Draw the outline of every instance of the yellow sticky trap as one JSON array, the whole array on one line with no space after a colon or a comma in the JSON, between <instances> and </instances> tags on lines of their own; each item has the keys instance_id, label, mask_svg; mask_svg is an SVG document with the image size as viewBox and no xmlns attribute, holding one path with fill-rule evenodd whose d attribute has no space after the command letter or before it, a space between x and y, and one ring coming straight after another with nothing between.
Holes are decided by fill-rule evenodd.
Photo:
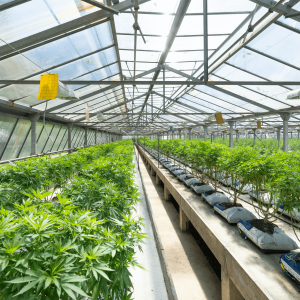
<instances>
[{"instance_id":1,"label":"yellow sticky trap","mask_svg":"<svg viewBox=\"0 0 300 300\"><path fill-rule=\"evenodd\" d=\"M257 129L261 129L261 121L257 121Z\"/></svg>"},{"instance_id":2,"label":"yellow sticky trap","mask_svg":"<svg viewBox=\"0 0 300 300\"><path fill-rule=\"evenodd\" d=\"M59 84L58 75L59 74L44 74L46 75L41 75L39 90L39 92L37 100L49 100L57 98L57 93Z\"/></svg>"},{"instance_id":3,"label":"yellow sticky trap","mask_svg":"<svg viewBox=\"0 0 300 300\"><path fill-rule=\"evenodd\" d=\"M215 112L215 116L217 123L218 124L224 124L224 119L223 121L222 113L220 112L216 113Z\"/></svg>"}]
</instances>

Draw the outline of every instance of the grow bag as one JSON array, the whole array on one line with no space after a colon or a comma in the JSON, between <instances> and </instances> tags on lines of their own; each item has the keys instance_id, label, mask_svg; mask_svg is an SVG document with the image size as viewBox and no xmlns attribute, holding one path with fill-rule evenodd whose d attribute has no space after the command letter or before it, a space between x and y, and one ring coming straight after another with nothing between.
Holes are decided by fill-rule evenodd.
<instances>
[{"instance_id":1,"label":"grow bag","mask_svg":"<svg viewBox=\"0 0 300 300\"><path fill-rule=\"evenodd\" d=\"M179 179L182 181L187 180L195 177L192 176L194 175L188 174L183 174L179 176Z\"/></svg>"},{"instance_id":2,"label":"grow bag","mask_svg":"<svg viewBox=\"0 0 300 300\"><path fill-rule=\"evenodd\" d=\"M293 209L293 213L292 214L293 218L299 221L300 221L300 213L297 209ZM280 204L279 208L278 209L278 213L282 213L282 212L284 209L284 204ZM284 210L283 215L285 215L289 217L291 217L291 214L285 211Z\"/></svg>"},{"instance_id":3,"label":"grow bag","mask_svg":"<svg viewBox=\"0 0 300 300\"><path fill-rule=\"evenodd\" d=\"M222 172L218 172L216 175L215 172L212 173L212 178L216 180L222 180L220 179L224 178L224 173Z\"/></svg>"},{"instance_id":4,"label":"grow bag","mask_svg":"<svg viewBox=\"0 0 300 300\"><path fill-rule=\"evenodd\" d=\"M247 193L251 196L249 197L252 198L256 200L256 201L260 201L263 205L263 203L267 205L268 204L270 203L270 199L271 197L269 192L260 192L262 191L256 192L256 190L252 190ZM278 199L279 198L276 198L272 199L272 205L275 205Z\"/></svg>"},{"instance_id":5,"label":"grow bag","mask_svg":"<svg viewBox=\"0 0 300 300\"><path fill-rule=\"evenodd\" d=\"M210 194L209 192L206 192L202 193L202 196L205 201L212 206L214 206L214 204L219 203L230 202L230 200L222 193L217 192Z\"/></svg>"},{"instance_id":6,"label":"grow bag","mask_svg":"<svg viewBox=\"0 0 300 300\"><path fill-rule=\"evenodd\" d=\"M225 186L232 186L232 178L230 177L225 178L220 179L220 181L219 182Z\"/></svg>"},{"instance_id":7,"label":"grow bag","mask_svg":"<svg viewBox=\"0 0 300 300\"><path fill-rule=\"evenodd\" d=\"M192 188L196 193L201 195L203 192L215 190L214 189L212 186L203 184L204 185L194 185L196 184L192 185Z\"/></svg>"},{"instance_id":8,"label":"grow bag","mask_svg":"<svg viewBox=\"0 0 300 300\"><path fill-rule=\"evenodd\" d=\"M241 193L245 194L252 190L253 188L252 184L246 184L242 189ZM238 182L236 184L236 190L237 190L239 191L242 185Z\"/></svg>"},{"instance_id":9,"label":"grow bag","mask_svg":"<svg viewBox=\"0 0 300 300\"><path fill-rule=\"evenodd\" d=\"M174 173L173 172L180 169L180 167L178 166L173 167L169 168L170 172Z\"/></svg>"},{"instance_id":10,"label":"grow bag","mask_svg":"<svg viewBox=\"0 0 300 300\"><path fill-rule=\"evenodd\" d=\"M248 238L258 247L264 252L266 253L287 252L298 248L296 242L283 232L279 227L275 227L273 234L266 232L264 232L251 225L250 222L253 220L246 220L244 221L240 221L237 225L242 237L246 239Z\"/></svg>"},{"instance_id":11,"label":"grow bag","mask_svg":"<svg viewBox=\"0 0 300 300\"><path fill-rule=\"evenodd\" d=\"M163 165L168 169L169 169L173 167L176 167L176 165L171 163L167 163L169 164Z\"/></svg>"},{"instance_id":12,"label":"grow bag","mask_svg":"<svg viewBox=\"0 0 300 300\"><path fill-rule=\"evenodd\" d=\"M190 187L194 184L198 183L202 183L201 182L199 179L195 178L190 178L192 179L184 180L184 182L185 184Z\"/></svg>"},{"instance_id":13,"label":"grow bag","mask_svg":"<svg viewBox=\"0 0 300 300\"><path fill-rule=\"evenodd\" d=\"M222 203L218 203L214 205L214 212L218 214L219 214L226 219L228 223L233 224L235 224L243 220L256 219L257 219L255 215L251 212L245 208L238 206L233 207L226 209L224 209L222 205L219 205Z\"/></svg>"},{"instance_id":14,"label":"grow bag","mask_svg":"<svg viewBox=\"0 0 300 300\"><path fill-rule=\"evenodd\" d=\"M289 254L285 254L281 255L279 262L285 274L291 278L298 281L300 284L300 253L287 253Z\"/></svg>"},{"instance_id":15,"label":"grow bag","mask_svg":"<svg viewBox=\"0 0 300 300\"><path fill-rule=\"evenodd\" d=\"M183 174L187 174L185 170L181 169L177 169L179 170L176 170L173 172L175 176L179 179L178 176L182 175Z\"/></svg>"}]
</instances>

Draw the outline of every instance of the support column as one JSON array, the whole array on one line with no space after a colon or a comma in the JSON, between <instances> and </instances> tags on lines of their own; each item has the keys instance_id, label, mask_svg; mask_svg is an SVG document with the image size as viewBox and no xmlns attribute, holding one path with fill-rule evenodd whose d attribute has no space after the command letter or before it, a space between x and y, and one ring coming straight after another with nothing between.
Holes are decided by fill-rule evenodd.
<instances>
[{"instance_id":1,"label":"support column","mask_svg":"<svg viewBox=\"0 0 300 300\"><path fill-rule=\"evenodd\" d=\"M191 140L191 130L193 129L189 128L188 129L188 139Z\"/></svg>"},{"instance_id":2,"label":"support column","mask_svg":"<svg viewBox=\"0 0 300 300\"><path fill-rule=\"evenodd\" d=\"M68 123L67 125L68 135L68 149L71 149L72 148L71 141L71 134L73 125L72 123ZM69 150L69 153L71 153L71 150Z\"/></svg>"},{"instance_id":3,"label":"support column","mask_svg":"<svg viewBox=\"0 0 300 300\"><path fill-rule=\"evenodd\" d=\"M155 172L153 167L151 167L151 176L155 176Z\"/></svg>"},{"instance_id":4,"label":"support column","mask_svg":"<svg viewBox=\"0 0 300 300\"><path fill-rule=\"evenodd\" d=\"M232 148L233 148L233 129L234 121L228 121L229 126L230 126L229 141L229 147Z\"/></svg>"},{"instance_id":5,"label":"support column","mask_svg":"<svg viewBox=\"0 0 300 300\"><path fill-rule=\"evenodd\" d=\"M95 130L95 146L97 143L97 130Z\"/></svg>"},{"instance_id":6,"label":"support column","mask_svg":"<svg viewBox=\"0 0 300 300\"><path fill-rule=\"evenodd\" d=\"M37 153L37 144L36 127L36 123L40 117L40 114L31 114L33 115L29 115L28 117L31 122L31 155L36 155Z\"/></svg>"},{"instance_id":7,"label":"support column","mask_svg":"<svg viewBox=\"0 0 300 300\"><path fill-rule=\"evenodd\" d=\"M239 137L238 130L236 130L236 142L238 142Z\"/></svg>"},{"instance_id":8,"label":"support column","mask_svg":"<svg viewBox=\"0 0 300 300\"><path fill-rule=\"evenodd\" d=\"M298 136L298 141L299 139L300 130L297 130Z\"/></svg>"},{"instance_id":9,"label":"support column","mask_svg":"<svg viewBox=\"0 0 300 300\"><path fill-rule=\"evenodd\" d=\"M223 141L225 141L225 130L223 133Z\"/></svg>"},{"instance_id":10,"label":"support column","mask_svg":"<svg viewBox=\"0 0 300 300\"><path fill-rule=\"evenodd\" d=\"M288 152L288 122L290 118L290 113L281 113L280 115L283 121L283 151Z\"/></svg>"},{"instance_id":11,"label":"support column","mask_svg":"<svg viewBox=\"0 0 300 300\"><path fill-rule=\"evenodd\" d=\"M226 267L227 266L222 266L221 269L221 299L224 300L243 300L244 298L231 280L227 272Z\"/></svg>"},{"instance_id":12,"label":"support column","mask_svg":"<svg viewBox=\"0 0 300 300\"><path fill-rule=\"evenodd\" d=\"M160 179L157 173L156 174L156 184L159 185L160 185L161 180Z\"/></svg>"},{"instance_id":13,"label":"support column","mask_svg":"<svg viewBox=\"0 0 300 300\"><path fill-rule=\"evenodd\" d=\"M254 138L254 144L255 146L256 138L256 129L251 129L253 130Z\"/></svg>"},{"instance_id":14,"label":"support column","mask_svg":"<svg viewBox=\"0 0 300 300\"><path fill-rule=\"evenodd\" d=\"M181 128L179 131L179 139L181 139Z\"/></svg>"},{"instance_id":15,"label":"support column","mask_svg":"<svg viewBox=\"0 0 300 300\"><path fill-rule=\"evenodd\" d=\"M87 134L88 130L87 132L88 128L86 127L84 127L85 132L84 141L84 145L86 148L87 144Z\"/></svg>"},{"instance_id":16,"label":"support column","mask_svg":"<svg viewBox=\"0 0 300 300\"><path fill-rule=\"evenodd\" d=\"M181 231L183 232L187 231L189 226L188 227L189 220L185 213L180 206L179 210L180 226Z\"/></svg>"},{"instance_id":17,"label":"support column","mask_svg":"<svg viewBox=\"0 0 300 300\"><path fill-rule=\"evenodd\" d=\"M204 141L206 141L207 135L206 137L207 132L205 131L207 131L207 127L209 126L205 125L203 126L204 130Z\"/></svg>"},{"instance_id":18,"label":"support column","mask_svg":"<svg viewBox=\"0 0 300 300\"><path fill-rule=\"evenodd\" d=\"M170 193L168 189L166 187L166 183L164 186L164 199L165 201L169 201L170 199Z\"/></svg>"}]
</instances>

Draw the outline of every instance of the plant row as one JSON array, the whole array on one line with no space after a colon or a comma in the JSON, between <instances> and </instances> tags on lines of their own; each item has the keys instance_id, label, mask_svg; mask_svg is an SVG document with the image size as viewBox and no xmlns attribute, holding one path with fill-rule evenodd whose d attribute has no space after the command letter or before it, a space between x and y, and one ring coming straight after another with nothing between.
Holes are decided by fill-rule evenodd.
<instances>
[{"instance_id":1,"label":"plant row","mask_svg":"<svg viewBox=\"0 0 300 300\"><path fill-rule=\"evenodd\" d=\"M131 299L132 285L128 268L132 266L139 266L134 257L136 251L145 236L140 232L143 224L141 219L132 218L133 205L138 201L139 194L134 183L133 152L132 142L128 140L84 149L75 153L54 158L36 158L3 167L0 172L1 196L2 206L0 220L1 231L0 240L0 299L83 299L87 297L91 299Z\"/></svg>"},{"instance_id":2,"label":"plant row","mask_svg":"<svg viewBox=\"0 0 300 300\"><path fill-rule=\"evenodd\" d=\"M159 141L149 139L145 137L138 139L142 144L157 151L158 150L168 158L178 158L186 164L190 164L197 171L206 169L212 181L213 186L217 186L219 179L217 175L222 173L222 177L231 177L233 184L238 183L245 185L249 183L253 183L253 188L257 193L263 190L267 190L270 194L271 198L270 205L261 211L265 218L269 219L276 218L275 213L270 213L272 200L276 200L276 204L284 204L284 210L293 216L295 209L300 210L300 153L296 152L289 153L281 152L263 152L249 146L230 148L224 145L215 143L205 142L201 140L186 140L178 139ZM234 201L236 201L242 190L233 189L234 195Z\"/></svg>"},{"instance_id":3,"label":"plant row","mask_svg":"<svg viewBox=\"0 0 300 300\"><path fill-rule=\"evenodd\" d=\"M144 137L139 139L140 143L172 173L186 185L193 189L205 202L214 207L214 212L226 219L228 223L237 225L242 237L250 240L265 253L285 253L298 248L298 244L274 223L284 212L290 216L293 228L297 238L298 227L293 225L299 220L300 197L300 181L299 152L289 153L282 152L266 153L251 147L243 147L229 148L223 145L197 140L150 140ZM285 273L300 282L300 252L281 255L280 262ZM238 197L248 189L256 215L237 202ZM228 188L227 196L222 192L224 185ZM192 169L192 175L187 170L187 165ZM181 167L178 162L185 164ZM222 189L217 189L222 184ZM254 197L257 202L253 202Z\"/></svg>"}]
</instances>

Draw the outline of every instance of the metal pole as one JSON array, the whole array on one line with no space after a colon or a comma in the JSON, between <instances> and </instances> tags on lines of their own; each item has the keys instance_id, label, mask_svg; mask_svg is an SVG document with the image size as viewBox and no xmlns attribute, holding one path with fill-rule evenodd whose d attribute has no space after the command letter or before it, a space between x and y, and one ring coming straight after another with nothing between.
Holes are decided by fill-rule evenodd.
<instances>
[{"instance_id":1,"label":"metal pole","mask_svg":"<svg viewBox=\"0 0 300 300\"><path fill-rule=\"evenodd\" d=\"M208 80L208 33L207 22L207 0L203 0L203 30L204 38L203 36L204 42L204 82L206 83Z\"/></svg>"},{"instance_id":2,"label":"metal pole","mask_svg":"<svg viewBox=\"0 0 300 300\"><path fill-rule=\"evenodd\" d=\"M234 121L228 121L229 126L230 126L229 141L229 147L232 148L233 148L233 131Z\"/></svg>"},{"instance_id":3,"label":"metal pole","mask_svg":"<svg viewBox=\"0 0 300 300\"><path fill-rule=\"evenodd\" d=\"M207 129L208 126L206 124L204 127L203 125L204 131L204 141L206 141L206 137Z\"/></svg>"},{"instance_id":4,"label":"metal pole","mask_svg":"<svg viewBox=\"0 0 300 300\"><path fill-rule=\"evenodd\" d=\"M290 114L288 113L281 113L280 115L283 121L283 151L288 152L288 122L290 118Z\"/></svg>"},{"instance_id":5,"label":"metal pole","mask_svg":"<svg viewBox=\"0 0 300 300\"><path fill-rule=\"evenodd\" d=\"M157 134L158 140L158 169L159 167L159 161L160 157L159 146L159 133Z\"/></svg>"},{"instance_id":6,"label":"metal pole","mask_svg":"<svg viewBox=\"0 0 300 300\"><path fill-rule=\"evenodd\" d=\"M28 115L30 116L28 117L31 122L31 155L36 155L37 153L37 145L36 128L36 123L39 118L40 118L40 114L36 114L32 115Z\"/></svg>"},{"instance_id":7,"label":"metal pole","mask_svg":"<svg viewBox=\"0 0 300 300\"><path fill-rule=\"evenodd\" d=\"M153 108L153 94L151 94L151 109L152 119L152 123L154 121Z\"/></svg>"},{"instance_id":8,"label":"metal pole","mask_svg":"<svg viewBox=\"0 0 300 300\"><path fill-rule=\"evenodd\" d=\"M189 128L188 129L188 139L191 140L191 130L193 129Z\"/></svg>"},{"instance_id":9,"label":"metal pole","mask_svg":"<svg viewBox=\"0 0 300 300\"><path fill-rule=\"evenodd\" d=\"M225 141L225 130L223 133L223 141Z\"/></svg>"},{"instance_id":10,"label":"metal pole","mask_svg":"<svg viewBox=\"0 0 300 300\"><path fill-rule=\"evenodd\" d=\"M72 147L71 139L71 135L73 124L71 123L67 123L68 137L68 149L71 149ZM71 150L69 150L69 153L71 153Z\"/></svg>"},{"instance_id":11,"label":"metal pole","mask_svg":"<svg viewBox=\"0 0 300 300\"><path fill-rule=\"evenodd\" d=\"M256 129L251 129L253 130L254 138L254 144L255 146L256 138Z\"/></svg>"},{"instance_id":12,"label":"metal pole","mask_svg":"<svg viewBox=\"0 0 300 300\"><path fill-rule=\"evenodd\" d=\"M165 115L165 84L163 86L163 112ZM165 67L163 67L163 81L165 82Z\"/></svg>"},{"instance_id":13,"label":"metal pole","mask_svg":"<svg viewBox=\"0 0 300 300\"><path fill-rule=\"evenodd\" d=\"M280 143L281 134L280 130L281 132L281 127L277 127L277 134L278 146L280 149Z\"/></svg>"},{"instance_id":14,"label":"metal pole","mask_svg":"<svg viewBox=\"0 0 300 300\"><path fill-rule=\"evenodd\" d=\"M239 135L238 134L238 130L236 130L236 141L238 144Z\"/></svg>"},{"instance_id":15,"label":"metal pole","mask_svg":"<svg viewBox=\"0 0 300 300\"><path fill-rule=\"evenodd\" d=\"M134 34L134 73L133 80L135 80L136 72L136 57L137 39L138 21L138 11L139 9L138 0L135 0L134 11L135 9L135 23L133 25L135 33ZM132 103L132 114L133 112L134 104L134 100ZM134 93L135 85L133 85L133 99L134 97Z\"/></svg>"},{"instance_id":16,"label":"metal pole","mask_svg":"<svg viewBox=\"0 0 300 300\"><path fill-rule=\"evenodd\" d=\"M181 130L179 130L179 139L181 139Z\"/></svg>"},{"instance_id":17,"label":"metal pole","mask_svg":"<svg viewBox=\"0 0 300 300\"><path fill-rule=\"evenodd\" d=\"M84 146L87 146L88 142L87 141L87 127L84 127L85 132L84 141Z\"/></svg>"}]
</instances>

